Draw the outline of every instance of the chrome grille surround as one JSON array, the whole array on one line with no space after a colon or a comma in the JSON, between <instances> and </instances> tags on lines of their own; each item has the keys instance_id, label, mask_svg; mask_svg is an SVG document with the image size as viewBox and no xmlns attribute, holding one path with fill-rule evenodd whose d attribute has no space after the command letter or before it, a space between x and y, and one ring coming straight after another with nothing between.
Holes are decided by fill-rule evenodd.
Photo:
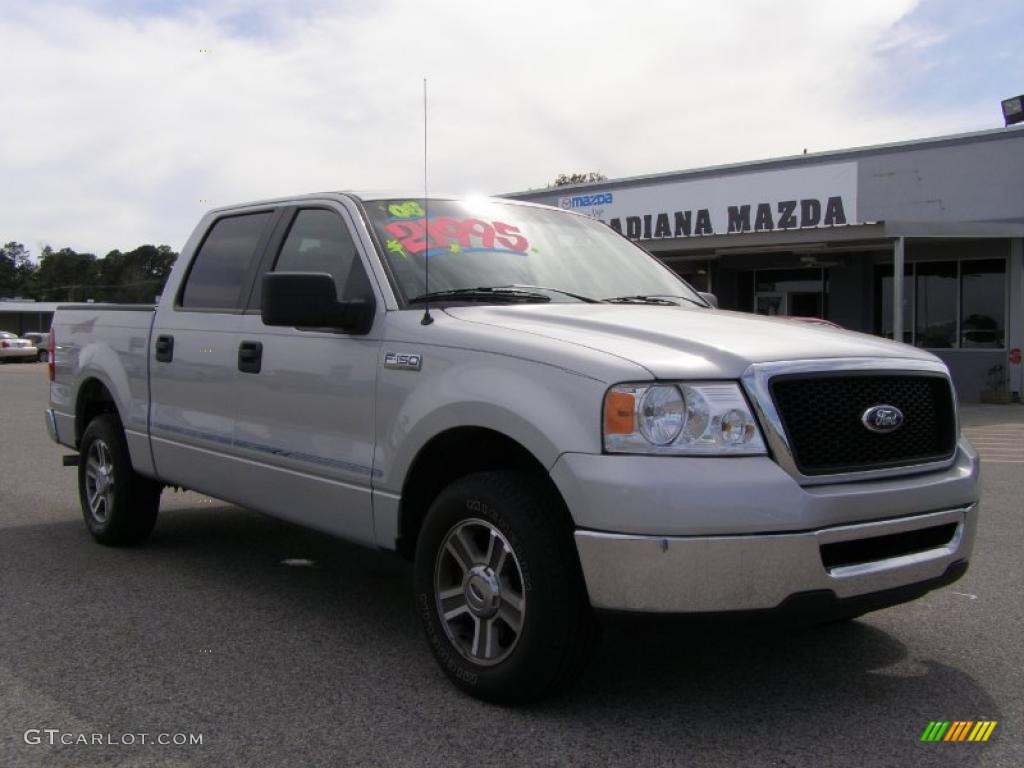
<instances>
[{"instance_id":1,"label":"chrome grille surround","mask_svg":"<svg viewBox=\"0 0 1024 768\"><path fill-rule=\"evenodd\" d=\"M880 479L947 469L956 460L956 451L947 459L903 466L828 474L805 475L798 467L787 435L772 395L770 385L773 378L780 375L833 373L838 372L917 373L940 374L949 382L954 410L955 432L959 441L959 416L956 395L946 365L937 361L897 358L838 358L833 359L801 360L751 364L741 377L741 382L760 422L768 446L776 462L802 485L807 486Z\"/></svg>"}]
</instances>

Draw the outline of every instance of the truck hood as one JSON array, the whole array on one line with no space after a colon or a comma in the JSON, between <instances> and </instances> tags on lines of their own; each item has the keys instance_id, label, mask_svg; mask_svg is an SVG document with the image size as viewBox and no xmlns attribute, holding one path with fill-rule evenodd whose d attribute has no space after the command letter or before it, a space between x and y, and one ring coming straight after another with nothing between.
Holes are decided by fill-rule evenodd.
<instances>
[{"instance_id":1,"label":"truck hood","mask_svg":"<svg viewBox=\"0 0 1024 768\"><path fill-rule=\"evenodd\" d=\"M938 361L933 355L910 346L859 333L787 319L771 318L745 313L694 308L640 305L576 304L448 307L446 313L461 320L534 335L605 352L644 367L657 378L712 377L738 378L751 363L829 358L888 358Z\"/></svg>"}]
</instances>

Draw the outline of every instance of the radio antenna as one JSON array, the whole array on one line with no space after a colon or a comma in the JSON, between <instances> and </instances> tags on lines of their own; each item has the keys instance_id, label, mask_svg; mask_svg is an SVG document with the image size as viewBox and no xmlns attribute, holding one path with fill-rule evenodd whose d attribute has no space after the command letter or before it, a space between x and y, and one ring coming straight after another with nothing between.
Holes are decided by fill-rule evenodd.
<instances>
[{"instance_id":1,"label":"radio antenna","mask_svg":"<svg viewBox=\"0 0 1024 768\"><path fill-rule=\"evenodd\" d=\"M423 78L423 163L424 215L424 229L425 237L424 262L425 280L424 295L429 297L429 258L430 244L429 221L429 205L427 180L428 176L427 167L427 79ZM429 325L434 322L429 310L429 298L424 299L424 314L421 320L421 325Z\"/></svg>"}]
</instances>

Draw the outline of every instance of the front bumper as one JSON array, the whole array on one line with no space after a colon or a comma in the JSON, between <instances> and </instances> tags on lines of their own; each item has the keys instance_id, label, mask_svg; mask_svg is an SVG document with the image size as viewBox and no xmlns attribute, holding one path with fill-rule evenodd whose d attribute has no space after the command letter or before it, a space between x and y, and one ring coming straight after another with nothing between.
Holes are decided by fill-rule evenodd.
<instances>
[{"instance_id":1,"label":"front bumper","mask_svg":"<svg viewBox=\"0 0 1024 768\"><path fill-rule=\"evenodd\" d=\"M845 601L878 593L889 593L918 584L940 585L948 571L971 557L977 521L977 504L916 516L795 533L706 537L656 537L577 531L576 541L592 605L596 608L638 612L689 613L772 610L805 593L831 593L835 600ZM844 542L913 541L899 535L937 528L953 531L949 542L925 549L853 563L826 566L828 545Z\"/></svg>"},{"instance_id":2,"label":"front bumper","mask_svg":"<svg viewBox=\"0 0 1024 768\"><path fill-rule=\"evenodd\" d=\"M951 465L942 471L876 480L804 487L768 457L733 459L564 454L550 472L577 525L576 543L591 603L597 609L659 613L713 613L775 610L808 595L861 603L864 597L888 595L897 603L961 576L972 553L978 514L979 466L976 450L964 439ZM847 554L837 559L833 555L842 542L858 542L838 548Z\"/></svg>"}]
</instances>

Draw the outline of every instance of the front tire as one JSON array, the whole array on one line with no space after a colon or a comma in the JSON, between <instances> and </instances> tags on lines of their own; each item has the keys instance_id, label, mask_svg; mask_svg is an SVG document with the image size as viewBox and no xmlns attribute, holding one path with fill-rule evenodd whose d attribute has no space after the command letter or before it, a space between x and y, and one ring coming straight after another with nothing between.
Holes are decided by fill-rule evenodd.
<instances>
[{"instance_id":1,"label":"front tire","mask_svg":"<svg viewBox=\"0 0 1024 768\"><path fill-rule=\"evenodd\" d=\"M140 543L149 536L156 522L162 485L136 474L132 467L122 426L115 414L102 414L91 421L85 431L80 446L81 454L78 469L80 500L87 528L97 541L105 545L122 546Z\"/></svg>"},{"instance_id":2,"label":"front tire","mask_svg":"<svg viewBox=\"0 0 1024 768\"><path fill-rule=\"evenodd\" d=\"M475 474L459 479L443 491L430 507L417 543L415 577L417 610L436 660L455 685L472 696L497 704L523 704L555 693L574 681L586 665L595 627L572 537L572 527L560 498L538 477L524 472L502 471Z\"/></svg>"}]
</instances>

